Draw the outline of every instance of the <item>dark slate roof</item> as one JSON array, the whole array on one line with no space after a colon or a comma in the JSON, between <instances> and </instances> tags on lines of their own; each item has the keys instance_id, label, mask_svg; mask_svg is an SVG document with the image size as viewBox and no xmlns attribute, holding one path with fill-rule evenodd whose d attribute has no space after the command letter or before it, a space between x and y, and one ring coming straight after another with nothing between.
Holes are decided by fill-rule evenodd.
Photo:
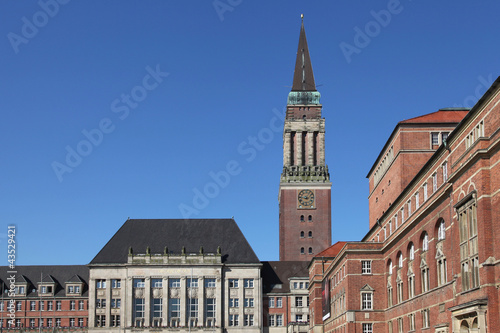
<instances>
[{"instance_id":1,"label":"dark slate roof","mask_svg":"<svg viewBox=\"0 0 500 333\"><path fill-rule=\"evenodd\" d=\"M309 274L308 269L309 261L263 261L262 273L263 285L263 293L285 293L290 292L289 278L298 277L308 278Z\"/></svg>"},{"instance_id":2,"label":"dark slate roof","mask_svg":"<svg viewBox=\"0 0 500 333\"><path fill-rule=\"evenodd\" d=\"M88 288L89 270L86 265L48 265L46 266L16 266L14 270L18 272L11 275L16 275L16 280L19 284L25 281L28 285L26 290L27 292L27 297L39 298L37 291L41 276L43 276L42 281L45 283L55 283L55 297L66 297L65 286L66 288L66 281L69 281L73 276L78 275L84 283L82 292L82 296L88 296ZM12 270L5 266L0 266L0 283L3 283L4 290L8 289L9 282L7 279L11 274L7 273ZM34 288L36 292L32 292Z\"/></svg>"},{"instance_id":3,"label":"dark slate roof","mask_svg":"<svg viewBox=\"0 0 500 333\"><path fill-rule=\"evenodd\" d=\"M292 91L316 91L316 89L312 67L311 61L308 48L304 25L303 21L302 19L301 29L300 31L298 48L293 80Z\"/></svg>"},{"instance_id":4,"label":"dark slate roof","mask_svg":"<svg viewBox=\"0 0 500 333\"><path fill-rule=\"evenodd\" d=\"M205 253L217 253L217 247L221 246L223 263L261 263L236 223L233 219L129 219L123 225L93 259L90 264L120 264L127 263L129 247L132 247L134 254L146 253L146 247L150 248L152 254L161 254L167 246L170 254L180 254L183 246L187 253L198 253L202 245Z\"/></svg>"},{"instance_id":5,"label":"dark slate roof","mask_svg":"<svg viewBox=\"0 0 500 333\"><path fill-rule=\"evenodd\" d=\"M65 282L68 283L80 283L84 281L76 274L74 275L67 281Z\"/></svg>"}]
</instances>

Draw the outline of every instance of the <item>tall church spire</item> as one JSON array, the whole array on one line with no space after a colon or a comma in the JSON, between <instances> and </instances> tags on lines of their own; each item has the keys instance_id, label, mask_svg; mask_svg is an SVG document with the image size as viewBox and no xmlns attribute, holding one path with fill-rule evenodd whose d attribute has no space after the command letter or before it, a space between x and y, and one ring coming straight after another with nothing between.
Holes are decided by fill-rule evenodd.
<instances>
[{"instance_id":1,"label":"tall church spire","mask_svg":"<svg viewBox=\"0 0 500 333\"><path fill-rule=\"evenodd\" d=\"M302 20L299 39L295 68L293 82L292 91L316 91L316 89L312 67L307 42L303 19L303 15L301 15Z\"/></svg>"},{"instance_id":2,"label":"tall church spire","mask_svg":"<svg viewBox=\"0 0 500 333\"><path fill-rule=\"evenodd\" d=\"M315 105L319 104L320 95L316 89L312 66L307 42L303 19L303 15L300 15L302 19L295 67L293 81L292 89L288 97L288 105Z\"/></svg>"}]
</instances>

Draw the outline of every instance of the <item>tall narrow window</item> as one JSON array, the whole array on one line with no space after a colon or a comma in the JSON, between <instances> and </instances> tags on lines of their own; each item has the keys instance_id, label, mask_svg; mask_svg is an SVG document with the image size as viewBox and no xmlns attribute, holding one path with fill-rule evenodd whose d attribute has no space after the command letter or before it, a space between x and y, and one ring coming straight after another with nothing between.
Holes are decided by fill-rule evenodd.
<instances>
[{"instance_id":1,"label":"tall narrow window","mask_svg":"<svg viewBox=\"0 0 500 333\"><path fill-rule=\"evenodd\" d=\"M422 251L424 252L428 250L428 235L425 231L422 239Z\"/></svg>"},{"instance_id":2,"label":"tall narrow window","mask_svg":"<svg viewBox=\"0 0 500 333\"><path fill-rule=\"evenodd\" d=\"M436 192L437 190L437 173L435 173L432 175L433 187L433 192Z\"/></svg>"},{"instance_id":3,"label":"tall narrow window","mask_svg":"<svg viewBox=\"0 0 500 333\"><path fill-rule=\"evenodd\" d=\"M412 243L410 243L409 250L409 259L410 261L414 260L415 253L414 244Z\"/></svg>"},{"instance_id":4,"label":"tall narrow window","mask_svg":"<svg viewBox=\"0 0 500 333\"><path fill-rule=\"evenodd\" d=\"M443 175L443 182L446 182L448 180L448 176L447 163L445 162L442 167Z\"/></svg>"},{"instance_id":5,"label":"tall narrow window","mask_svg":"<svg viewBox=\"0 0 500 333\"><path fill-rule=\"evenodd\" d=\"M428 196L428 188L427 190L428 186L426 182L423 186L424 200L425 201L427 200Z\"/></svg>"},{"instance_id":6,"label":"tall narrow window","mask_svg":"<svg viewBox=\"0 0 500 333\"><path fill-rule=\"evenodd\" d=\"M444 221L441 221L438 228L438 240L442 240L445 239L445 225Z\"/></svg>"}]
</instances>

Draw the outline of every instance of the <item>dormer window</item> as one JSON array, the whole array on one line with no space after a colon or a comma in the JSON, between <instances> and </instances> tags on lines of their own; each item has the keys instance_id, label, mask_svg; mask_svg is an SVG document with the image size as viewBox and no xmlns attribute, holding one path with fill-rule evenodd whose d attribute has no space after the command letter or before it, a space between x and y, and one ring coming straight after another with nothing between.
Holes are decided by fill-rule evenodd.
<instances>
[{"instance_id":1,"label":"dormer window","mask_svg":"<svg viewBox=\"0 0 500 333\"><path fill-rule=\"evenodd\" d=\"M23 297L26 293L26 290L25 286L16 286L15 289L15 295L19 296L23 295Z\"/></svg>"}]
</instances>

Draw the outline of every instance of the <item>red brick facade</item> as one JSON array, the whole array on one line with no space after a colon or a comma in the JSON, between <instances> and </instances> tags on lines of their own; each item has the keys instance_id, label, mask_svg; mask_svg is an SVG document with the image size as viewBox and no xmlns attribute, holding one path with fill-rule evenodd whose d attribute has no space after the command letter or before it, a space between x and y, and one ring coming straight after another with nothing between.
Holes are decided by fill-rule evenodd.
<instances>
[{"instance_id":1,"label":"red brick facade","mask_svg":"<svg viewBox=\"0 0 500 333\"><path fill-rule=\"evenodd\" d=\"M311 332L455 332L500 332L500 144L500 77L470 112L461 116L459 112L444 110L428 115L433 121L416 129L414 123L399 123L368 176L370 183L370 230L361 242L347 242L328 255L321 253L312 260L310 267L310 292ZM329 301L326 306L329 316L323 317L322 287L326 279L330 282ZM432 146L432 133L439 133L449 131L449 137L436 148ZM376 180L374 174L385 156L391 157ZM442 123L455 122L455 116L463 118L453 131ZM424 116L414 120L418 122L427 122ZM414 150L404 154L400 150Z\"/></svg>"}]
</instances>

